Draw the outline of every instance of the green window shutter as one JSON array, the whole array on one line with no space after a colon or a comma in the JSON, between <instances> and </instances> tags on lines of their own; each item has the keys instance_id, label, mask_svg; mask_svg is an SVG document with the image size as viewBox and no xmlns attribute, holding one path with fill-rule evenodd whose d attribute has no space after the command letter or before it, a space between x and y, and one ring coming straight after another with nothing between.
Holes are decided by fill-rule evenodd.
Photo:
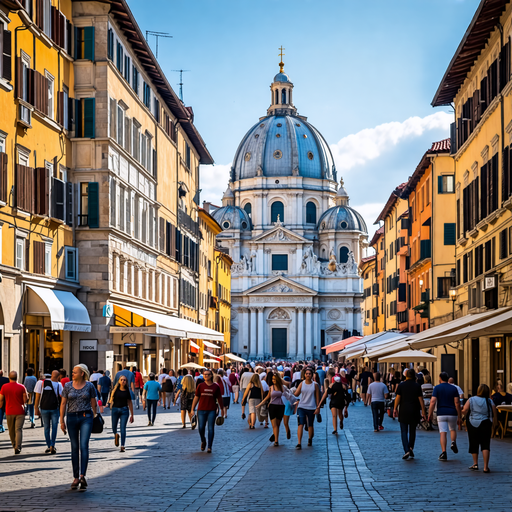
<instances>
[{"instance_id":1,"label":"green window shutter","mask_svg":"<svg viewBox=\"0 0 512 512\"><path fill-rule=\"evenodd\" d=\"M88 226L91 228L99 228L99 182L88 182Z\"/></svg>"},{"instance_id":2,"label":"green window shutter","mask_svg":"<svg viewBox=\"0 0 512 512\"><path fill-rule=\"evenodd\" d=\"M84 53L83 58L89 60L94 61L94 27L83 27L84 49Z\"/></svg>"},{"instance_id":3,"label":"green window shutter","mask_svg":"<svg viewBox=\"0 0 512 512\"><path fill-rule=\"evenodd\" d=\"M87 98L83 100L83 125L84 127L83 132L83 137L88 138L95 138L95 98Z\"/></svg>"},{"instance_id":4,"label":"green window shutter","mask_svg":"<svg viewBox=\"0 0 512 512\"><path fill-rule=\"evenodd\" d=\"M444 245L455 245L456 241L456 224L454 223L445 223L444 226Z\"/></svg>"},{"instance_id":5,"label":"green window shutter","mask_svg":"<svg viewBox=\"0 0 512 512\"><path fill-rule=\"evenodd\" d=\"M74 27L74 52L73 54L75 59L79 58L78 57L79 51L79 46L78 41L79 39L78 34L79 29L76 27Z\"/></svg>"},{"instance_id":6,"label":"green window shutter","mask_svg":"<svg viewBox=\"0 0 512 512\"><path fill-rule=\"evenodd\" d=\"M438 193L443 193L443 178L442 176L438 176Z\"/></svg>"},{"instance_id":7,"label":"green window shutter","mask_svg":"<svg viewBox=\"0 0 512 512\"><path fill-rule=\"evenodd\" d=\"M78 99L75 100L75 117L76 121L75 126L75 136L78 137L83 137L83 127L82 104L82 100Z\"/></svg>"}]
</instances>

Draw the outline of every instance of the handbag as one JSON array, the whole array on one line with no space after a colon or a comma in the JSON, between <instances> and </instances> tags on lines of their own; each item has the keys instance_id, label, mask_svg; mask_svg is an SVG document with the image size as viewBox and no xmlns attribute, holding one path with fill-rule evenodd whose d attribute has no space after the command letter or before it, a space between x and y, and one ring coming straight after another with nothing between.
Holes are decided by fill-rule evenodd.
<instances>
[{"instance_id":1,"label":"handbag","mask_svg":"<svg viewBox=\"0 0 512 512\"><path fill-rule=\"evenodd\" d=\"M100 413L98 413L94 418L93 420L92 433L97 434L101 434L103 431L104 423L105 423Z\"/></svg>"}]
</instances>

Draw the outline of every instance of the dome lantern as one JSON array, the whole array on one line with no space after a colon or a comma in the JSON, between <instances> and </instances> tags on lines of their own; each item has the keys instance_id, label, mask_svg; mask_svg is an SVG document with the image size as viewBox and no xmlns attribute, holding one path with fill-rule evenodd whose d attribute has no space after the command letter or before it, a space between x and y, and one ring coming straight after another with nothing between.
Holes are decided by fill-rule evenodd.
<instances>
[{"instance_id":1,"label":"dome lantern","mask_svg":"<svg viewBox=\"0 0 512 512\"><path fill-rule=\"evenodd\" d=\"M344 183L343 178L341 178L340 183L336 197L336 205L339 206L348 206L349 204L349 196L344 187Z\"/></svg>"},{"instance_id":2,"label":"dome lantern","mask_svg":"<svg viewBox=\"0 0 512 512\"><path fill-rule=\"evenodd\" d=\"M235 197L233 191L232 191L230 186L228 186L222 198L222 205L225 206L233 206L235 201Z\"/></svg>"},{"instance_id":3,"label":"dome lantern","mask_svg":"<svg viewBox=\"0 0 512 512\"><path fill-rule=\"evenodd\" d=\"M294 107L292 97L293 84L290 80L288 75L284 71L283 52L284 48L280 47L280 53L281 60L279 63L280 69L279 73L275 75L274 80L270 87L271 91L271 105L267 111L267 115L297 115L297 109Z\"/></svg>"}]
</instances>

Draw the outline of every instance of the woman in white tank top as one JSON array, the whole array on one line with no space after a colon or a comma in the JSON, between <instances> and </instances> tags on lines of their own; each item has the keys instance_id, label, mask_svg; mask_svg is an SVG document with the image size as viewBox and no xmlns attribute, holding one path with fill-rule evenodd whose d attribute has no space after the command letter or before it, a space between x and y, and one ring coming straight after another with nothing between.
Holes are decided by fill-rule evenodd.
<instances>
[{"instance_id":1,"label":"woman in white tank top","mask_svg":"<svg viewBox=\"0 0 512 512\"><path fill-rule=\"evenodd\" d=\"M296 449L300 450L302 437L304 426L307 426L308 436L308 446L312 446L312 442L314 435L314 412L320 402L320 390L318 384L313 381L313 370L308 367L305 371L305 380L300 383L295 393L296 397L300 395L300 399L297 411L298 417L298 442Z\"/></svg>"}]
</instances>

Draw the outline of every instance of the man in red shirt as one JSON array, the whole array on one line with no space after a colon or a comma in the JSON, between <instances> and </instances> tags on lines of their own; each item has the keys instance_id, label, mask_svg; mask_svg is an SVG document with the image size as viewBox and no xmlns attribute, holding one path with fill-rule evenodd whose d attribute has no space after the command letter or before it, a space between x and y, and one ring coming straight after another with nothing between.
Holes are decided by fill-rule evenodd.
<instances>
[{"instance_id":1,"label":"man in red shirt","mask_svg":"<svg viewBox=\"0 0 512 512\"><path fill-rule=\"evenodd\" d=\"M141 391L142 391L144 387L144 383L142 375L138 368L132 368L132 372L134 373L135 379L135 394L136 408L139 409L139 400L141 395Z\"/></svg>"},{"instance_id":2,"label":"man in red shirt","mask_svg":"<svg viewBox=\"0 0 512 512\"><path fill-rule=\"evenodd\" d=\"M212 447L214 436L214 430L217 412L217 402L221 410L222 418L224 415L224 408L221 391L218 385L213 382L213 374L211 369L208 368L204 370L203 376L205 381L198 384L192 406L192 413L198 404L197 413L198 427L201 438L201 450L204 451L207 445L205 434L206 425L208 422L208 453L212 453Z\"/></svg>"},{"instance_id":3,"label":"man in red shirt","mask_svg":"<svg viewBox=\"0 0 512 512\"><path fill-rule=\"evenodd\" d=\"M25 418L25 413L24 406L28 400L28 394L25 387L17 382L17 372L11 371L9 374L9 383L3 385L0 391L0 407L5 409L10 439L16 455L21 452L22 444L22 431Z\"/></svg>"},{"instance_id":4,"label":"man in red shirt","mask_svg":"<svg viewBox=\"0 0 512 512\"><path fill-rule=\"evenodd\" d=\"M67 376L66 370L64 369L60 369L59 372L61 377L60 378L60 382L63 388L64 388L65 384L69 382L70 382L70 380Z\"/></svg>"}]
</instances>

